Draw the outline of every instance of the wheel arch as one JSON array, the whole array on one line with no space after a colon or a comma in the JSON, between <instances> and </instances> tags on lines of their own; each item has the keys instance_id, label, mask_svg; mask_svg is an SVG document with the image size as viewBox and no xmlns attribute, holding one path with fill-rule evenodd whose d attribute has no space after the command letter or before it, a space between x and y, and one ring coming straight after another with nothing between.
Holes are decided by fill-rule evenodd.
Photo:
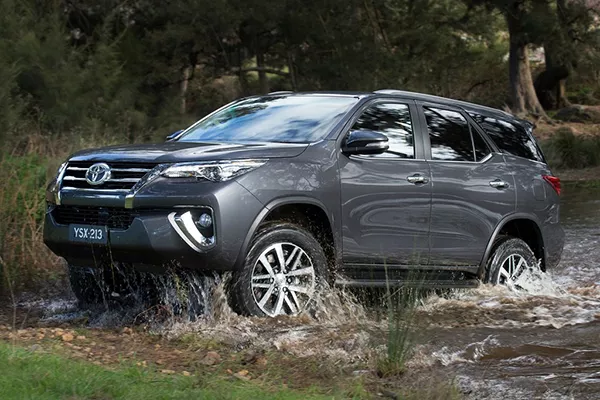
<instances>
[{"instance_id":1,"label":"wheel arch","mask_svg":"<svg viewBox=\"0 0 600 400\"><path fill-rule=\"evenodd\" d=\"M545 265L546 255L543 237L539 222L536 217L529 214L511 214L500 221L494 230L492 235L488 242L486 249L479 266L478 276L481 278L485 275L486 266L491 255L496 241L501 235L506 234L521 239L526 242L534 253L537 259L541 260L541 268L545 271Z\"/></svg>"},{"instance_id":2,"label":"wheel arch","mask_svg":"<svg viewBox=\"0 0 600 400\"><path fill-rule=\"evenodd\" d=\"M326 211L327 209L321 201L311 197L296 196L276 199L267 204L258 214L252 223L246 235L237 258L236 265L236 270L241 268L253 237L259 228L261 224L270 220L276 220L281 219L296 223L310 231L321 244L330 264L330 268L334 267L341 259L340 244L340 240L338 232L335 228L335 221L334 216ZM295 212L305 216L305 220L294 220L290 218ZM323 216L327 217L325 221L317 218ZM327 241L331 241L330 245Z\"/></svg>"}]
</instances>

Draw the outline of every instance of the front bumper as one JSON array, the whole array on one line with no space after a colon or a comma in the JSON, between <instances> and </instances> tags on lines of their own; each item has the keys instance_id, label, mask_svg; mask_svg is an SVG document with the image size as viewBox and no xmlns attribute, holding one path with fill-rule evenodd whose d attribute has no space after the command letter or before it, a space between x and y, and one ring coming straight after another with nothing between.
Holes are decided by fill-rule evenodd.
<instances>
[{"instance_id":1,"label":"front bumper","mask_svg":"<svg viewBox=\"0 0 600 400\"><path fill-rule=\"evenodd\" d=\"M183 198L175 199L172 192L163 191L163 196L157 196L153 199L147 194L141 199L145 207L132 209L128 224L121 226L108 226L108 243L103 245L76 242L69 240L69 223L83 223L93 225L104 225L102 221L83 222L60 218L54 205L50 205L45 217L44 232L44 242L56 254L63 257L70 263L76 265L95 266L113 261L131 263L140 269L160 270L164 264L175 261L184 268L199 270L210 270L223 271L236 269L243 258L241 253L242 245L255 218L263 208L262 204L239 184L234 182L212 193L203 195L197 192L198 186L182 184L178 189L189 196ZM207 211L211 213L213 223L210 231L203 236L207 239L201 246L195 239L203 239L189 234L181 217L189 211L196 217ZM113 204L98 204L99 198L88 201L84 194L81 198L69 198L68 204L57 207L78 207L90 209L108 207L121 213L126 211L122 204L120 208ZM196 189L196 194L191 196L190 189Z\"/></svg>"}]
</instances>

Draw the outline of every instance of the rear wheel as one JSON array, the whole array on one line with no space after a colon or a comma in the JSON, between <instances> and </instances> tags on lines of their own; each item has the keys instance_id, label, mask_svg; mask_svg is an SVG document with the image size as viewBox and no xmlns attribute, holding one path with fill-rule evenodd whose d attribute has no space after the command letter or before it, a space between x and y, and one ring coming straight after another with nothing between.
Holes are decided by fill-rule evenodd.
<instances>
[{"instance_id":1,"label":"rear wheel","mask_svg":"<svg viewBox=\"0 0 600 400\"><path fill-rule=\"evenodd\" d=\"M486 282L494 284L505 285L517 289L523 289L520 285L521 281L531 270L535 270L539 271L540 267L534 254L530 247L521 239L509 237L505 237L499 240L489 261L488 260Z\"/></svg>"},{"instance_id":2,"label":"rear wheel","mask_svg":"<svg viewBox=\"0 0 600 400\"><path fill-rule=\"evenodd\" d=\"M319 243L309 232L294 224L283 222L275 222L264 226L256 233L242 269L234 274L230 295L233 308L241 314L261 316L296 315L309 308L318 293L324 286L327 276L327 259Z\"/></svg>"}]
</instances>

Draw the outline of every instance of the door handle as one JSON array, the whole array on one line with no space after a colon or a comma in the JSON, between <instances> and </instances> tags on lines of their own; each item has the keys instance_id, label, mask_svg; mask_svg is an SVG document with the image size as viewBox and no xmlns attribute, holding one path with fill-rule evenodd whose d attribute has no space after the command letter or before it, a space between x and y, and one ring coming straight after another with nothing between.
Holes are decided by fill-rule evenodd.
<instances>
[{"instance_id":1,"label":"door handle","mask_svg":"<svg viewBox=\"0 0 600 400\"><path fill-rule=\"evenodd\" d=\"M499 189L507 188L509 186L508 183L500 179L495 179L497 180L490 181L489 184L491 187Z\"/></svg>"},{"instance_id":2,"label":"door handle","mask_svg":"<svg viewBox=\"0 0 600 400\"><path fill-rule=\"evenodd\" d=\"M407 181L413 184L424 184L428 182L428 179L425 177L419 174L415 174L411 176L409 176L407 177Z\"/></svg>"}]
</instances>

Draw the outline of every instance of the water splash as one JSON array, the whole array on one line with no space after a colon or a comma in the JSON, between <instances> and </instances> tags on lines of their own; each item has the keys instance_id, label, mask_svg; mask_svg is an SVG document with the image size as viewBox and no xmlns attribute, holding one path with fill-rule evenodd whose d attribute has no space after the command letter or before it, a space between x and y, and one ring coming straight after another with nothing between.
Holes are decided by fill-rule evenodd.
<instances>
[{"instance_id":1,"label":"water splash","mask_svg":"<svg viewBox=\"0 0 600 400\"><path fill-rule=\"evenodd\" d=\"M282 316L274 318L248 317L236 314L229 308L225 293L227 278L220 281L213 289L211 298L212 312L209 317L193 321L182 321L160 328L155 332L173 339L191 334L201 334L203 338L217 341L237 349L270 350L274 349L301 357L316 356L349 362L367 359L372 352L372 332L377 331L377 336L382 337L379 324L367 318L367 314L364 308L351 293L335 288L326 289L316 298L312 307L296 317Z\"/></svg>"},{"instance_id":2,"label":"water splash","mask_svg":"<svg viewBox=\"0 0 600 400\"><path fill-rule=\"evenodd\" d=\"M570 325L584 324L597 320L600 316L600 287L594 285L583 287L574 286L570 287L559 284L553 274L531 268L525 271L510 286L497 286L485 284L475 289L451 291L442 297L435 295L428 297L419 311L435 324L443 326L446 324L454 327L463 326L495 327L500 326L522 327L527 326L548 326L558 329Z\"/></svg>"},{"instance_id":3,"label":"water splash","mask_svg":"<svg viewBox=\"0 0 600 400\"><path fill-rule=\"evenodd\" d=\"M454 350L447 346L445 346L438 350L430 351L429 346L425 345L416 349L416 353L422 353L413 358L409 364L413 366L417 365L430 367L438 364L445 366L457 363L473 363L479 360L489 353L491 349L500 345L499 342L493 335L489 335L483 340L468 344L465 348Z\"/></svg>"}]
</instances>

